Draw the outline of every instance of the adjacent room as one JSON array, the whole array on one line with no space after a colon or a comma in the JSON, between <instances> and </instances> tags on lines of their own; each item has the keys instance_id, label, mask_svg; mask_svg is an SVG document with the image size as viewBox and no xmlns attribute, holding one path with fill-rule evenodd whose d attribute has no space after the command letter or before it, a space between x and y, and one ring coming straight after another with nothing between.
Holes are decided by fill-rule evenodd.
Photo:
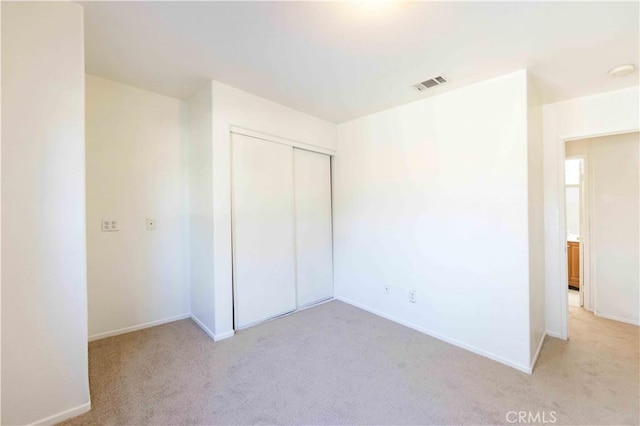
<instances>
[{"instance_id":1,"label":"adjacent room","mask_svg":"<svg viewBox=\"0 0 640 426\"><path fill-rule=\"evenodd\" d=\"M640 2L427 2L376 0L324 2L0 1L1 354L0 423L8 425L279 425L640 424Z\"/></svg>"},{"instance_id":2,"label":"adjacent room","mask_svg":"<svg viewBox=\"0 0 640 426\"><path fill-rule=\"evenodd\" d=\"M638 325L640 321L638 316L640 299L640 248L639 239L640 197L639 176L640 138L638 131L568 141L565 148L566 158L565 162L567 251L569 307L580 307L597 315L620 322Z\"/></svg>"}]
</instances>

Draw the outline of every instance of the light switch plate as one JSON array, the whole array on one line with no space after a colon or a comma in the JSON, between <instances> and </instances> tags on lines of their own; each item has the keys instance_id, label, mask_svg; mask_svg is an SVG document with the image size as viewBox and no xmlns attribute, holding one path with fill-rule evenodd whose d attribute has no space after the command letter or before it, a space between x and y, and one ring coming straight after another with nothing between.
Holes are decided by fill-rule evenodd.
<instances>
[{"instance_id":1,"label":"light switch plate","mask_svg":"<svg viewBox=\"0 0 640 426\"><path fill-rule=\"evenodd\" d=\"M103 232L115 232L119 231L119 228L117 219L102 219L101 224L102 233Z\"/></svg>"},{"instance_id":2,"label":"light switch plate","mask_svg":"<svg viewBox=\"0 0 640 426\"><path fill-rule=\"evenodd\" d=\"M156 230L156 220L153 218L147 218L146 221L146 229L150 231L152 231Z\"/></svg>"}]
</instances>

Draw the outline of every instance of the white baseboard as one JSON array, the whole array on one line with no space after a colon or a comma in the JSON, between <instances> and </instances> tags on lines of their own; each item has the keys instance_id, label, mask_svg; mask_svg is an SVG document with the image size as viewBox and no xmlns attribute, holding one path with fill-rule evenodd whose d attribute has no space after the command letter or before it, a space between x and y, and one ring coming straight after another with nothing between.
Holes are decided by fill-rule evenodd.
<instances>
[{"instance_id":1,"label":"white baseboard","mask_svg":"<svg viewBox=\"0 0 640 426\"><path fill-rule=\"evenodd\" d=\"M414 324L353 301L339 296L334 297L338 300L369 312L420 332L453 345L490 359L501 363L531 375L532 371L532 367L529 365L521 365L496 355L454 339L443 336L437 333Z\"/></svg>"},{"instance_id":2,"label":"white baseboard","mask_svg":"<svg viewBox=\"0 0 640 426\"><path fill-rule=\"evenodd\" d=\"M309 303L309 304L298 307L295 311L291 312L291 314L298 312L318 306L332 301L336 299L332 295L332 297Z\"/></svg>"},{"instance_id":3,"label":"white baseboard","mask_svg":"<svg viewBox=\"0 0 640 426\"><path fill-rule=\"evenodd\" d=\"M625 323L640 326L640 321L626 318L620 317L613 315L606 314L601 312L594 311L595 316L607 319Z\"/></svg>"},{"instance_id":4,"label":"white baseboard","mask_svg":"<svg viewBox=\"0 0 640 426\"><path fill-rule=\"evenodd\" d=\"M545 334L546 334L546 336L557 338L563 340L567 340L567 339L562 337L560 333L556 332L549 331L547 330Z\"/></svg>"},{"instance_id":5,"label":"white baseboard","mask_svg":"<svg viewBox=\"0 0 640 426\"><path fill-rule=\"evenodd\" d=\"M179 315L154 321L110 331L89 336L88 341L93 341L101 339L131 332L172 322L189 318L192 315L189 313Z\"/></svg>"},{"instance_id":6,"label":"white baseboard","mask_svg":"<svg viewBox=\"0 0 640 426\"><path fill-rule=\"evenodd\" d=\"M215 335L209 328L204 325L204 323L199 320L196 316L192 314L191 319L203 330L211 339L215 341Z\"/></svg>"},{"instance_id":7,"label":"white baseboard","mask_svg":"<svg viewBox=\"0 0 640 426\"><path fill-rule=\"evenodd\" d=\"M213 336L214 341L218 341L226 339L234 336L235 332L236 331L232 330L230 331L216 335L214 333L214 338Z\"/></svg>"},{"instance_id":8,"label":"white baseboard","mask_svg":"<svg viewBox=\"0 0 640 426\"><path fill-rule=\"evenodd\" d=\"M80 415L90 411L91 407L91 402L89 402L48 417L37 421L30 424L30 426L43 425L53 425L62 422L66 420Z\"/></svg>"},{"instance_id":9,"label":"white baseboard","mask_svg":"<svg viewBox=\"0 0 640 426\"><path fill-rule=\"evenodd\" d=\"M546 333L544 334L543 334L540 340L536 351L533 358L530 366L531 372L532 374L533 372L536 364L542 348L544 342L546 337Z\"/></svg>"},{"instance_id":10,"label":"white baseboard","mask_svg":"<svg viewBox=\"0 0 640 426\"><path fill-rule=\"evenodd\" d=\"M213 341L219 341L231 337L235 334L234 330L223 333L217 335L212 331L201 321L195 316L191 314L191 318Z\"/></svg>"},{"instance_id":11,"label":"white baseboard","mask_svg":"<svg viewBox=\"0 0 640 426\"><path fill-rule=\"evenodd\" d=\"M231 330L217 335L211 331L208 327L205 326L203 322L199 320L196 316L192 315L190 316L198 326L211 338L215 341L218 341L232 337L235 335L235 331ZM268 321L284 317L325 303L336 300L332 297L316 302L311 303L286 314L280 315L266 321ZM259 323L253 324L258 325Z\"/></svg>"}]
</instances>

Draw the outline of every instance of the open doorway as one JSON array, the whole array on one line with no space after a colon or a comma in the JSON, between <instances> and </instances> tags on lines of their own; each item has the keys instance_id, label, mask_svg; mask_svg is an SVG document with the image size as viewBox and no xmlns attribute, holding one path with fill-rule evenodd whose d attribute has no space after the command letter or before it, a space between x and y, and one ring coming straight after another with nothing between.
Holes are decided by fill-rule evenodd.
<instances>
[{"instance_id":1,"label":"open doorway","mask_svg":"<svg viewBox=\"0 0 640 426\"><path fill-rule=\"evenodd\" d=\"M573 319L589 310L596 316L640 326L640 223L640 174L639 170L640 144L640 132L629 133L568 141L565 147L565 202L567 273L566 278L569 309L569 327L574 327Z\"/></svg>"},{"instance_id":2,"label":"open doorway","mask_svg":"<svg viewBox=\"0 0 640 426\"><path fill-rule=\"evenodd\" d=\"M585 274L585 245L589 240L586 230L588 228L586 202L587 196L585 176L586 155L572 156L568 155L565 161L566 230L567 256L567 277L568 283L567 288L569 305L581 307L585 305L585 291L590 281Z\"/></svg>"}]
</instances>

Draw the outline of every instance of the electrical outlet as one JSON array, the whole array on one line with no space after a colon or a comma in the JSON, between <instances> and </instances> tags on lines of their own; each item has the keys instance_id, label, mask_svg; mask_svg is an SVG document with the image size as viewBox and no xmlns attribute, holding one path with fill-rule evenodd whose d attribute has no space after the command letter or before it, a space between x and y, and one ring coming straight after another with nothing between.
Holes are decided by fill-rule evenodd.
<instances>
[{"instance_id":1,"label":"electrical outlet","mask_svg":"<svg viewBox=\"0 0 640 426\"><path fill-rule=\"evenodd\" d=\"M416 303L416 292L415 290L411 290L409 294L409 301L412 303Z\"/></svg>"},{"instance_id":2,"label":"electrical outlet","mask_svg":"<svg viewBox=\"0 0 640 426\"><path fill-rule=\"evenodd\" d=\"M102 219L101 224L102 233L103 232L115 232L119 231L119 228L117 219Z\"/></svg>"},{"instance_id":3,"label":"electrical outlet","mask_svg":"<svg viewBox=\"0 0 640 426\"><path fill-rule=\"evenodd\" d=\"M390 293L390 287L389 285L385 285L384 288L384 293L385 295L389 295Z\"/></svg>"},{"instance_id":4,"label":"electrical outlet","mask_svg":"<svg viewBox=\"0 0 640 426\"><path fill-rule=\"evenodd\" d=\"M156 220L153 218L147 218L146 221L146 228L148 231L152 231L156 230Z\"/></svg>"}]
</instances>

